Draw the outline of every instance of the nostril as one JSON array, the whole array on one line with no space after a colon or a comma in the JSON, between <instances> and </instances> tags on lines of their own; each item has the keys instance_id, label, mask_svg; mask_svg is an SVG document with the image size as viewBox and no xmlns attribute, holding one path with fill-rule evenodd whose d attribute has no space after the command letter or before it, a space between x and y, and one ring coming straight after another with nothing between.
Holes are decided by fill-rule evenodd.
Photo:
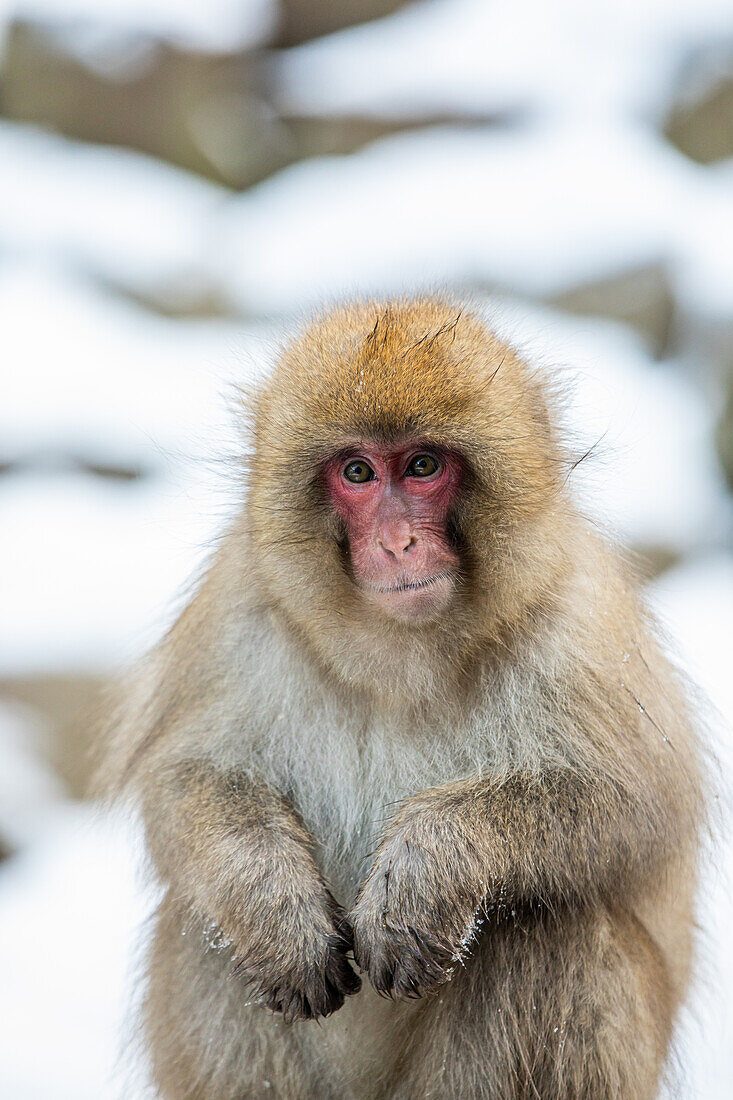
<instances>
[{"instance_id":1,"label":"nostril","mask_svg":"<svg viewBox=\"0 0 733 1100\"><path fill-rule=\"evenodd\" d=\"M388 540L381 538L377 540L378 546L384 550L391 557L396 558L410 551L417 541L413 535L406 538Z\"/></svg>"}]
</instances>

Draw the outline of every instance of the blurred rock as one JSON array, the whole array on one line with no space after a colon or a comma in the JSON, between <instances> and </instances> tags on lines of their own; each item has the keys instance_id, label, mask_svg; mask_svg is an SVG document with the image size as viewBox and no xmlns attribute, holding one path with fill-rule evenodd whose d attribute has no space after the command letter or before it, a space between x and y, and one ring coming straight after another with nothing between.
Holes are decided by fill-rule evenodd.
<instances>
[{"instance_id":1,"label":"blurred rock","mask_svg":"<svg viewBox=\"0 0 733 1100\"><path fill-rule=\"evenodd\" d=\"M50 128L69 136L93 142L122 145L151 154L238 189L261 179L285 162L283 145L286 135L262 96L257 55L251 51L223 54L192 52L162 41L144 40L125 63L110 68L88 64L64 49L63 41L39 25L19 22L10 27L2 71L2 111L8 117Z\"/></svg>"},{"instance_id":2,"label":"blurred rock","mask_svg":"<svg viewBox=\"0 0 733 1100\"><path fill-rule=\"evenodd\" d=\"M404 0L341 0L337 3L332 0L281 0L280 6L281 12L278 40L281 45L293 45L345 27L380 18L393 12L404 5Z\"/></svg>"},{"instance_id":3,"label":"blurred rock","mask_svg":"<svg viewBox=\"0 0 733 1100\"><path fill-rule=\"evenodd\" d=\"M141 480L152 472L136 465L98 460L84 453L84 447L72 453L48 449L35 452L27 452L19 456L4 454L0 458L0 477L34 474L83 474L115 483L127 483Z\"/></svg>"},{"instance_id":4,"label":"blurred rock","mask_svg":"<svg viewBox=\"0 0 733 1100\"><path fill-rule=\"evenodd\" d=\"M727 395L724 408L716 429L716 445L728 486L733 492L733 368L727 377Z\"/></svg>"},{"instance_id":5,"label":"blurred rock","mask_svg":"<svg viewBox=\"0 0 733 1100\"><path fill-rule=\"evenodd\" d=\"M668 139L687 156L700 163L709 163L733 156L733 44L729 43L701 53L690 62L683 78L677 100L666 121L664 129Z\"/></svg>"},{"instance_id":6,"label":"blurred rock","mask_svg":"<svg viewBox=\"0 0 733 1100\"><path fill-rule=\"evenodd\" d=\"M232 314L231 306L220 288L212 288L203 276L198 285L194 283L183 288L174 284L154 287L135 288L115 284L114 280L100 281L102 286L120 298L152 314L171 319L201 319L230 318Z\"/></svg>"},{"instance_id":7,"label":"blurred rock","mask_svg":"<svg viewBox=\"0 0 733 1100\"><path fill-rule=\"evenodd\" d=\"M668 275L663 265L657 264L628 270L616 275L582 285L551 299L551 303L564 311L618 320L634 328L647 338L651 353L659 359L668 351L675 312L675 303Z\"/></svg>"},{"instance_id":8,"label":"blurred rock","mask_svg":"<svg viewBox=\"0 0 733 1100\"><path fill-rule=\"evenodd\" d=\"M733 491L733 314L728 315L711 312L693 310L682 315L682 329L690 359L698 365L706 387L718 401L720 411L714 433L714 446L729 490Z\"/></svg>"},{"instance_id":9,"label":"blurred rock","mask_svg":"<svg viewBox=\"0 0 733 1100\"><path fill-rule=\"evenodd\" d=\"M88 794L95 758L93 751L96 732L99 728L100 712L108 681L105 677L79 673L0 680L0 697L26 705L41 713L47 721L48 734L43 747L48 754L48 762L56 775L60 777L67 791L75 797L82 797Z\"/></svg>"},{"instance_id":10,"label":"blurred rock","mask_svg":"<svg viewBox=\"0 0 733 1100\"><path fill-rule=\"evenodd\" d=\"M733 377L733 314L728 316L710 312L682 311L681 326L687 349L692 357L699 363L706 377L712 379L716 385L722 382L723 388L727 391L728 379Z\"/></svg>"},{"instance_id":11,"label":"blurred rock","mask_svg":"<svg viewBox=\"0 0 733 1100\"><path fill-rule=\"evenodd\" d=\"M669 570L679 565L683 557L671 548L659 545L646 545L633 548L632 561L637 576L641 582L646 583L654 580Z\"/></svg>"},{"instance_id":12,"label":"blurred rock","mask_svg":"<svg viewBox=\"0 0 733 1100\"><path fill-rule=\"evenodd\" d=\"M280 116L276 105L276 79L263 56L250 50L228 54L195 52L160 40L142 39L123 64L105 67L88 61L66 49L66 40L35 23L16 22L9 31L3 68L0 107L7 117L58 131L67 136L91 142L119 145L144 152L236 189L245 189L293 162L310 156L348 154L379 138L411 127L403 121L361 117ZM420 125L461 122L449 115L420 119ZM219 302L201 312L219 312Z\"/></svg>"},{"instance_id":13,"label":"blurred rock","mask_svg":"<svg viewBox=\"0 0 733 1100\"><path fill-rule=\"evenodd\" d=\"M438 126L450 126L459 131L505 125L507 120L500 116L473 118L469 120L448 114L427 116L416 119L392 119L376 116L371 117L348 115L342 116L286 115L281 120L282 127L287 132L289 161L297 161L312 157L350 154L381 138L395 134L429 129Z\"/></svg>"}]
</instances>

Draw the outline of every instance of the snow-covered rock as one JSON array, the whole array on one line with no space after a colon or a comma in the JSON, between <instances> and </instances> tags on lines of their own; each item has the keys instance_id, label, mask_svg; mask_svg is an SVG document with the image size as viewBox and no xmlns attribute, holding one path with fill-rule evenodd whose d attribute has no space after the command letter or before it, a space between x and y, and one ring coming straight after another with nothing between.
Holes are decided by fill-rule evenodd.
<instances>
[{"instance_id":1,"label":"snow-covered rock","mask_svg":"<svg viewBox=\"0 0 733 1100\"><path fill-rule=\"evenodd\" d=\"M0 373L0 459L19 468L0 479L0 607L0 668L5 674L103 668L136 654L161 631L173 601L204 557L241 487L236 461L243 447L233 413L234 384L245 382L268 365L274 351L271 330L205 321L174 321L153 315L58 272L30 266L0 266L0 326L3 332L3 369ZM96 464L141 472L139 479L128 482L84 474Z\"/></svg>"},{"instance_id":2,"label":"snow-covered rock","mask_svg":"<svg viewBox=\"0 0 733 1100\"><path fill-rule=\"evenodd\" d=\"M581 0L557 0L549 5L539 0L517 0L509 5L498 0L426 0L405 7L387 18L344 30L284 52L275 68L284 109L298 114L371 116L411 120L453 113L474 115L510 112L600 118L625 114L656 114L666 99L683 59L697 46L733 34L733 11L727 0L602 0L590 8Z\"/></svg>"},{"instance_id":3,"label":"snow-covered rock","mask_svg":"<svg viewBox=\"0 0 733 1100\"><path fill-rule=\"evenodd\" d=\"M552 296L590 280L662 261L679 268L696 249L692 227L705 216L706 204L715 197L719 224L733 223L733 192L707 185L706 173L639 126L560 124L507 129L437 127L382 139L349 157L318 158L289 167L246 194L231 199L222 209L214 258L223 287L240 308L270 313L291 311L344 294L392 293L439 285L489 287L530 296ZM719 239L710 246L719 253Z\"/></svg>"},{"instance_id":4,"label":"snow-covered rock","mask_svg":"<svg viewBox=\"0 0 733 1100\"><path fill-rule=\"evenodd\" d=\"M0 253L55 259L71 268L84 270L101 279L142 293L165 293L172 299L195 300L205 293L205 243L212 221L225 192L216 185L147 156L117 148L86 145L5 121L0 124Z\"/></svg>"},{"instance_id":5,"label":"snow-covered rock","mask_svg":"<svg viewBox=\"0 0 733 1100\"><path fill-rule=\"evenodd\" d=\"M206 4L193 0L0 0L0 33L13 20L36 22L58 37L69 50L88 62L104 65L135 48L143 37L166 41L179 47L207 51L226 51L262 43L274 26L276 15L275 0L207 0Z\"/></svg>"},{"instance_id":6,"label":"snow-covered rock","mask_svg":"<svg viewBox=\"0 0 733 1100\"><path fill-rule=\"evenodd\" d=\"M272 328L211 320L173 320L152 314L54 266L0 262L0 323L3 345L3 368L0 374L0 460L20 462L47 452L157 470L208 456L213 438L220 447L223 435L232 438L226 400L232 383L245 380L266 367L272 356Z\"/></svg>"}]
</instances>

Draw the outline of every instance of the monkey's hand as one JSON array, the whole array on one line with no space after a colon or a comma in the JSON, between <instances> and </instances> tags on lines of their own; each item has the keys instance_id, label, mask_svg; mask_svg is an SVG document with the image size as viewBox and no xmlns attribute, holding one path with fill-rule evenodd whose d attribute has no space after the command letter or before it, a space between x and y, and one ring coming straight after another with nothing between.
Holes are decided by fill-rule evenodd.
<instances>
[{"instance_id":1,"label":"monkey's hand","mask_svg":"<svg viewBox=\"0 0 733 1100\"><path fill-rule=\"evenodd\" d=\"M370 874L363 885L350 918L353 927L355 959L380 994L400 998L417 998L450 980L456 967L466 960L477 929L486 888L482 881L478 853L460 820L432 805L429 793L407 802L401 814L393 821L379 847Z\"/></svg>"},{"instance_id":2,"label":"monkey's hand","mask_svg":"<svg viewBox=\"0 0 733 1100\"><path fill-rule=\"evenodd\" d=\"M319 883L320 889L309 890L303 883L297 893L273 898L264 896L259 903L249 907L246 934L240 940L242 947L235 951L234 973L245 981L248 995L258 1003L282 1015L287 1022L314 1019L331 1014L341 1008L347 995L358 992L362 982L350 965L346 953L351 947L351 931L344 914L327 889Z\"/></svg>"}]
</instances>

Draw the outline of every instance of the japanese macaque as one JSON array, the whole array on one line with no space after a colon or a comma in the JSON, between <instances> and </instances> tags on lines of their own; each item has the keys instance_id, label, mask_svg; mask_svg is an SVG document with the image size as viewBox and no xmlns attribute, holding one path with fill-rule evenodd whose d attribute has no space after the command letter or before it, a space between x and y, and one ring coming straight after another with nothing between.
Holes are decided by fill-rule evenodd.
<instances>
[{"instance_id":1,"label":"japanese macaque","mask_svg":"<svg viewBox=\"0 0 733 1100\"><path fill-rule=\"evenodd\" d=\"M567 483L572 460L559 437L549 384L472 314L436 299L340 307L310 325L251 397L252 452L245 500L191 603L139 673L109 750L108 783L136 799L163 894L150 947L143 1023L155 1085L163 1100L486 1098L490 1100L643 1100L656 1096L691 964L693 891L703 798L698 751L683 688L661 652L624 563L571 504Z\"/></svg>"}]
</instances>

